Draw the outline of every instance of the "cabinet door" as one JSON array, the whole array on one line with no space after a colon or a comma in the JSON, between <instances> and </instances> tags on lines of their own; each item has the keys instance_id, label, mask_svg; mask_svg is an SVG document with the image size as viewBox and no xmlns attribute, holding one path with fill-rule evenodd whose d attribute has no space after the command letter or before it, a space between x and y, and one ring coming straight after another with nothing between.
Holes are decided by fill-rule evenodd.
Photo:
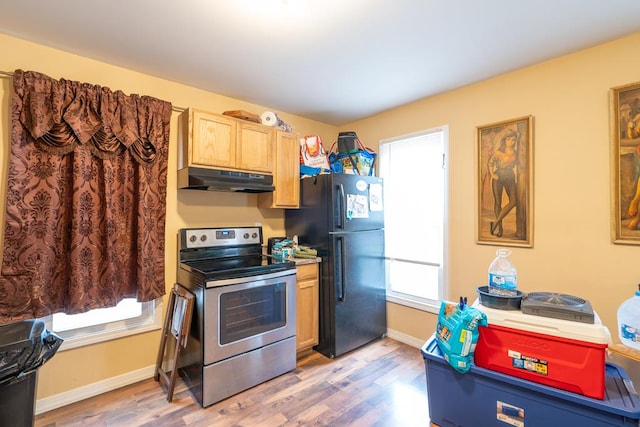
<instances>
[{"instance_id":1,"label":"cabinet door","mask_svg":"<svg viewBox=\"0 0 640 427\"><path fill-rule=\"evenodd\" d=\"M299 177L300 151L298 139L297 135L282 132L278 131L276 138L276 165L275 169L276 179L276 189L274 193L274 205L281 207L291 207L295 208L299 207L299 185L300 181Z\"/></svg>"},{"instance_id":2,"label":"cabinet door","mask_svg":"<svg viewBox=\"0 0 640 427\"><path fill-rule=\"evenodd\" d=\"M299 208L299 202L300 183L299 172L299 144L297 135L280 131L275 131L275 148L273 158L274 169L273 172L275 191L270 193L263 193L259 194L259 203L260 207L269 208Z\"/></svg>"},{"instance_id":3,"label":"cabinet door","mask_svg":"<svg viewBox=\"0 0 640 427\"><path fill-rule=\"evenodd\" d=\"M232 168L236 166L236 131L237 121L219 115L211 114L201 111L193 110L193 135L190 142L191 146L191 155L190 164L197 166L211 166L228 168Z\"/></svg>"},{"instance_id":4,"label":"cabinet door","mask_svg":"<svg viewBox=\"0 0 640 427\"><path fill-rule=\"evenodd\" d=\"M296 347L298 351L309 349L318 343L319 313L319 293L318 270L318 264L312 264L302 265L297 267L297 291L296 300L297 320L296 335L297 345Z\"/></svg>"},{"instance_id":5,"label":"cabinet door","mask_svg":"<svg viewBox=\"0 0 640 427\"><path fill-rule=\"evenodd\" d=\"M239 128L237 140L237 158L236 167L243 170L272 173L273 133L273 128L254 124L242 122L238 124Z\"/></svg>"}]
</instances>

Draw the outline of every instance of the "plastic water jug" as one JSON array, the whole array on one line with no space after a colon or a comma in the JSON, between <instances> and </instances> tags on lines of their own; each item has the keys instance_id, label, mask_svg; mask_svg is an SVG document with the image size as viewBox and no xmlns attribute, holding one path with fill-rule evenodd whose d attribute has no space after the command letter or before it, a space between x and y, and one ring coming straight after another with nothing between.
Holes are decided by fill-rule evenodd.
<instances>
[{"instance_id":1,"label":"plastic water jug","mask_svg":"<svg viewBox=\"0 0 640 427\"><path fill-rule=\"evenodd\" d=\"M488 285L490 294L506 296L517 296L517 272L515 267L511 262L509 258L511 251L507 249L498 249L496 252L496 257L490 265L488 271Z\"/></svg>"},{"instance_id":2,"label":"plastic water jug","mask_svg":"<svg viewBox=\"0 0 640 427\"><path fill-rule=\"evenodd\" d=\"M638 289L633 296L622 303L618 309L617 313L618 323L618 333L622 344L640 350L640 283Z\"/></svg>"}]
</instances>

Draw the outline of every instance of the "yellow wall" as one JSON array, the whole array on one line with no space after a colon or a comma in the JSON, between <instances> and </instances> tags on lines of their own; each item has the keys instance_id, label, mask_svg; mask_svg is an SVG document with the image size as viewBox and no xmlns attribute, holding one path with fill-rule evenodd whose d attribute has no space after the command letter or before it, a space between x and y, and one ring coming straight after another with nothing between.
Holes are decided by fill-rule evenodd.
<instances>
[{"instance_id":1,"label":"yellow wall","mask_svg":"<svg viewBox=\"0 0 640 427\"><path fill-rule=\"evenodd\" d=\"M134 93L156 97L171 102L176 108L195 107L218 113L228 110L243 110L259 114L272 108L251 104L168 81L30 43L0 34L0 71L12 72L16 69L38 71L56 79L63 78L105 86L129 94ZM265 238L284 234L284 210L257 209L257 195L253 194L177 190L177 118L179 113L173 112L171 124L167 201L165 279L168 290L175 283L177 230L182 227L248 225L262 224ZM37 399L47 397L155 365L160 333L157 331L77 349L59 352L39 370ZM0 166L0 194L6 194L6 179L10 141L10 109L12 82L10 78L0 78L1 117L0 132L2 143ZM299 135L318 134L326 141L334 141L337 135L337 128L283 112L278 112L281 119L293 126ZM5 199L0 200L0 223L4 224Z\"/></svg>"},{"instance_id":2,"label":"yellow wall","mask_svg":"<svg viewBox=\"0 0 640 427\"><path fill-rule=\"evenodd\" d=\"M608 91L611 87L638 81L640 33L623 39L524 69L428 99L344 126L342 130L355 130L366 145L375 147L378 140L442 125L450 125L449 170L450 174L449 249L451 299L463 294L474 298L476 286L485 283L488 264L493 259L496 247L475 244L476 178L474 150L476 126L528 115L534 115L534 248L513 248L512 258L519 272L519 286L525 291L545 290L578 295L589 300L615 336L616 309L623 300L630 297L639 279L635 258L640 252L640 247L611 244L609 232L610 223L609 118ZM131 93L154 96L171 102L178 107L197 107L216 112L241 109L258 113L271 108L247 103L0 35L0 71L12 71L17 68L42 72L54 78L64 78L97 84ZM155 364L159 333L155 332L59 353L39 370L38 398L47 397ZM169 288L175 280L176 229L183 227L263 223L266 237L284 232L282 211L256 209L256 195L176 191L176 168L169 168L167 204L166 283ZM435 315L389 303L389 328L423 341L434 329ZM0 133L2 140L0 177L6 176L10 136L9 115L11 79L0 79L1 110ZM280 116L301 134L320 134L328 148L337 135L338 128L281 112ZM172 115L169 165L177 164L176 117ZM6 194L6 179L0 180L0 194ZM0 204L0 223L4 222L4 199ZM419 188L408 189L408 196L419 195Z\"/></svg>"},{"instance_id":3,"label":"yellow wall","mask_svg":"<svg viewBox=\"0 0 640 427\"><path fill-rule=\"evenodd\" d=\"M640 32L631 36L426 99L348 125L366 145L374 145L382 139L449 124L449 235L450 299L456 300L461 294L475 300L475 287L486 283L488 266L495 255L496 246L475 244L476 192L477 183L474 151L476 127L528 115L534 116L534 244L533 248L513 248L512 259L518 270L518 285L524 291L552 291L580 296L590 301L617 341L616 308L626 299L631 297L640 279L639 261L640 247L612 244L610 234L610 175L609 88L640 81L640 58L637 54L640 44ZM390 303L389 327L423 340L433 332L436 316ZM407 189L407 197L420 196L420 187Z\"/></svg>"}]
</instances>

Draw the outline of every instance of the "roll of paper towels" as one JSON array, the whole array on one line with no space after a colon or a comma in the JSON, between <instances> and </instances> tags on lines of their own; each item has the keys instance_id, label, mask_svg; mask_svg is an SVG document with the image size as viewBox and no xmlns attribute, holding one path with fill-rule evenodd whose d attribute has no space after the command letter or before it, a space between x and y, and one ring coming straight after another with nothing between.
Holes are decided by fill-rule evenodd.
<instances>
[{"instance_id":1,"label":"roll of paper towels","mask_svg":"<svg viewBox=\"0 0 640 427\"><path fill-rule=\"evenodd\" d=\"M291 132L292 127L280 119L275 112L267 111L262 114L260 118L263 125L269 126L276 127L287 132Z\"/></svg>"},{"instance_id":2,"label":"roll of paper towels","mask_svg":"<svg viewBox=\"0 0 640 427\"><path fill-rule=\"evenodd\" d=\"M270 126L278 126L279 122L279 119L276 113L269 111L267 111L261 114L261 122L263 125Z\"/></svg>"}]
</instances>

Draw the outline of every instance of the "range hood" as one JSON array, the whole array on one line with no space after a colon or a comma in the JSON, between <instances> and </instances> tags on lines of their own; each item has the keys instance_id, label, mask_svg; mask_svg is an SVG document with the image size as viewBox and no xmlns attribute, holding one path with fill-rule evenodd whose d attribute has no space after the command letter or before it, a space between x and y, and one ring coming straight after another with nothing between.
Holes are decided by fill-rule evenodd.
<instances>
[{"instance_id":1,"label":"range hood","mask_svg":"<svg viewBox=\"0 0 640 427\"><path fill-rule=\"evenodd\" d=\"M218 191L244 192L249 193L274 192L275 187L273 185L273 176L269 174L264 174L193 167L188 167L178 170L178 189L188 189Z\"/></svg>"}]
</instances>

